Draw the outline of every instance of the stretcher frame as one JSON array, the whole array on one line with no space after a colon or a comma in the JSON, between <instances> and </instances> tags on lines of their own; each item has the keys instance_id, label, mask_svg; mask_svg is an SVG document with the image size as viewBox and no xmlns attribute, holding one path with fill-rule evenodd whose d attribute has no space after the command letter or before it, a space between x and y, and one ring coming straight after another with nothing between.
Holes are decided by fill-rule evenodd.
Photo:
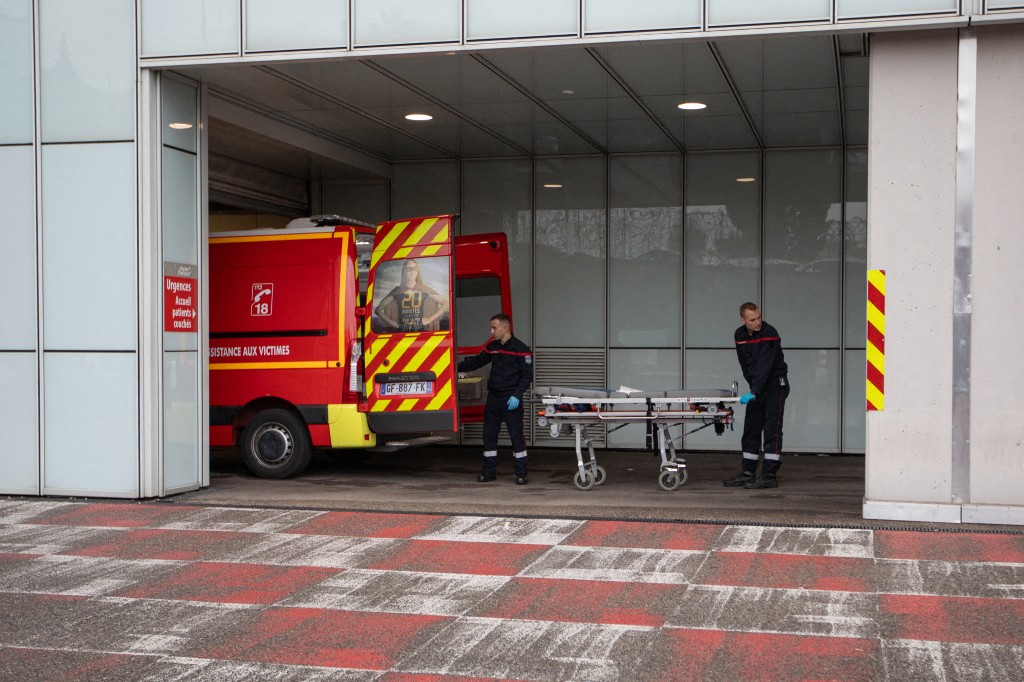
<instances>
[{"instance_id":1,"label":"stretcher frame","mask_svg":"<svg viewBox=\"0 0 1024 682\"><path fill-rule=\"evenodd\" d=\"M734 404L739 403L738 384L734 381L729 389L672 390L668 391L617 391L559 386L535 387L534 393L546 407L538 412L538 426L550 429L551 437L556 438L571 429L575 437L577 468L574 478L575 488L589 490L604 483L608 477L605 469L598 464L591 437L587 435L587 428L602 425L614 425L607 434L633 423L646 423L648 446L652 449L656 439L660 460L658 486L667 491L675 490L686 483L688 475L685 459L679 457L668 429L675 426L684 426L681 438L713 425L718 436L722 435L726 428L733 430ZM687 432L686 423L700 423ZM583 451L584 447L588 451L585 459Z\"/></svg>"}]
</instances>

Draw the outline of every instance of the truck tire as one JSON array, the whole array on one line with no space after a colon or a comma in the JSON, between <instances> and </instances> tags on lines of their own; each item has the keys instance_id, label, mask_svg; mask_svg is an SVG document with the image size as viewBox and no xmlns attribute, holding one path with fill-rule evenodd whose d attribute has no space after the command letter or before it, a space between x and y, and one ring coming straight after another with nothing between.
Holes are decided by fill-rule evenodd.
<instances>
[{"instance_id":1,"label":"truck tire","mask_svg":"<svg viewBox=\"0 0 1024 682\"><path fill-rule=\"evenodd\" d=\"M299 416L285 409L269 409L256 414L242 432L241 447L244 462L251 472L260 477L275 479L282 479L296 475L306 468L312 458L312 444L307 426Z\"/></svg>"}]
</instances>

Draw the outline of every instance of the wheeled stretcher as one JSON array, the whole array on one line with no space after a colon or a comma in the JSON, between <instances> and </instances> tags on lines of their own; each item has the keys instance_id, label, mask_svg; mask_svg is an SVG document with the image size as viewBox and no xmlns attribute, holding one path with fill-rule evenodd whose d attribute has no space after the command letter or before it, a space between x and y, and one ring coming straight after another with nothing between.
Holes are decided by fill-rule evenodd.
<instances>
[{"instance_id":1,"label":"wheeled stretcher","mask_svg":"<svg viewBox=\"0 0 1024 682\"><path fill-rule=\"evenodd\" d=\"M739 402L737 382L732 382L731 389L712 389L657 391L645 391L593 389L558 386L535 387L534 391L545 407L538 411L538 426L549 428L553 439L569 431L574 432L577 466L574 483L579 490L587 490L606 481L606 470L598 464L591 438L587 436L587 428L608 424L610 433L632 423L646 423L648 445L652 450L656 441L661 460L658 478L660 488L671 491L684 484L688 477L685 460L678 457L669 429L678 425L684 426L681 437L712 426L718 436L733 428L733 405ZM686 430L687 425L695 425L690 430ZM584 447L587 451L586 460L583 451Z\"/></svg>"}]
</instances>

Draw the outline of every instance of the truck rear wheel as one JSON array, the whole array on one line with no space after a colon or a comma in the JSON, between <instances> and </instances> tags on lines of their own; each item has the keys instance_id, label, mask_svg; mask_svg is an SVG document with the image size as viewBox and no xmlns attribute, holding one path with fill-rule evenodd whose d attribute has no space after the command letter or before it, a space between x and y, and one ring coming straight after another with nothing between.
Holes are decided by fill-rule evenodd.
<instances>
[{"instance_id":1,"label":"truck rear wheel","mask_svg":"<svg viewBox=\"0 0 1024 682\"><path fill-rule=\"evenodd\" d=\"M311 460L312 448L308 428L301 418L286 409L269 409L256 414L243 431L241 445L244 462L252 473L265 478L281 479L293 476L304 470Z\"/></svg>"}]
</instances>

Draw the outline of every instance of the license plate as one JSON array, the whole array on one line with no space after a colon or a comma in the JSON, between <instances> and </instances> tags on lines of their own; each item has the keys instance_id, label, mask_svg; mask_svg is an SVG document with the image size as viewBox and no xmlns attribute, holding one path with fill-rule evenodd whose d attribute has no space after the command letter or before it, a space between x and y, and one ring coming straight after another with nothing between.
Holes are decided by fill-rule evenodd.
<instances>
[{"instance_id":1,"label":"license plate","mask_svg":"<svg viewBox=\"0 0 1024 682\"><path fill-rule=\"evenodd\" d=\"M433 381L413 381L411 382L396 382L382 383L380 386L380 394L383 396L431 394L433 389Z\"/></svg>"}]
</instances>

